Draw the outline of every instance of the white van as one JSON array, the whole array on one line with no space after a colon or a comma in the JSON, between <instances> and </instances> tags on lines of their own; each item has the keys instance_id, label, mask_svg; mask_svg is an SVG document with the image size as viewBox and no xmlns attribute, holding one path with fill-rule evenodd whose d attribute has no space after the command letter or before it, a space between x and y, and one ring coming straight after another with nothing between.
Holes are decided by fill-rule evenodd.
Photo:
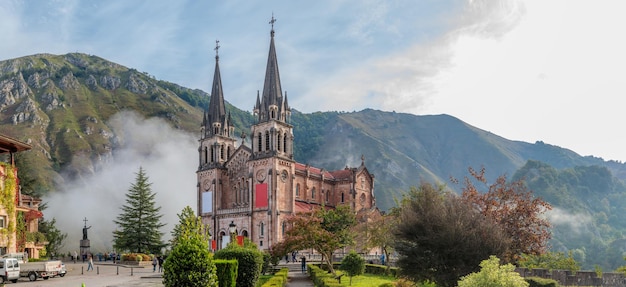
<instances>
[{"instance_id":1,"label":"white van","mask_svg":"<svg viewBox=\"0 0 626 287\"><path fill-rule=\"evenodd\" d=\"M3 282L10 281L14 283L18 281L20 274L20 265L17 259L13 258L0 258L0 284L5 283Z\"/></svg>"}]
</instances>

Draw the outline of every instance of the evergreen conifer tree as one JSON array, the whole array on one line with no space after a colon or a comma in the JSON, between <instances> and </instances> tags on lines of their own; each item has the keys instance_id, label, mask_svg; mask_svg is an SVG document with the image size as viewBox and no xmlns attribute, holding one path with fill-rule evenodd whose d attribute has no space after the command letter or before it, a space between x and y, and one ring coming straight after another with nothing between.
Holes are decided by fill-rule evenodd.
<instances>
[{"instance_id":1,"label":"evergreen conifer tree","mask_svg":"<svg viewBox=\"0 0 626 287\"><path fill-rule=\"evenodd\" d=\"M117 250L134 252L139 253L153 253L158 254L165 245L162 240L162 234L159 229L166 224L160 223L161 214L159 214L161 207L157 207L155 201L155 193L152 192L148 178L141 166L134 182L126 195L126 204L122 206L122 211L114 222L118 225L118 230L114 231L114 246Z\"/></svg>"}]
</instances>

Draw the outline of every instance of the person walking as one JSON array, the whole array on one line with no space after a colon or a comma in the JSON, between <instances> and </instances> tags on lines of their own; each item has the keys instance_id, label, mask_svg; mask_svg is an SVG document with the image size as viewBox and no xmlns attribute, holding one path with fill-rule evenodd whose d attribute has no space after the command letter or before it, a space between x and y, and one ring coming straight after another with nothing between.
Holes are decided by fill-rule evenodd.
<instances>
[{"instance_id":1,"label":"person walking","mask_svg":"<svg viewBox=\"0 0 626 287\"><path fill-rule=\"evenodd\" d=\"M303 256L301 258L301 265L302 273L305 273L306 271L306 258L307 257Z\"/></svg>"},{"instance_id":2,"label":"person walking","mask_svg":"<svg viewBox=\"0 0 626 287\"><path fill-rule=\"evenodd\" d=\"M93 257L90 253L88 256L89 257L88 262L88 266L87 271L93 270Z\"/></svg>"},{"instance_id":3,"label":"person walking","mask_svg":"<svg viewBox=\"0 0 626 287\"><path fill-rule=\"evenodd\" d=\"M73 263L77 263L76 262L78 255L76 251L74 251L73 256Z\"/></svg>"},{"instance_id":4,"label":"person walking","mask_svg":"<svg viewBox=\"0 0 626 287\"><path fill-rule=\"evenodd\" d=\"M158 260L156 256L154 256L153 259L152 263L153 267L153 272L156 272L156 267L158 263Z\"/></svg>"},{"instance_id":5,"label":"person walking","mask_svg":"<svg viewBox=\"0 0 626 287\"><path fill-rule=\"evenodd\" d=\"M159 256L158 257L158 266L159 272L160 274L163 270L163 266L164 260L163 255Z\"/></svg>"}]
</instances>

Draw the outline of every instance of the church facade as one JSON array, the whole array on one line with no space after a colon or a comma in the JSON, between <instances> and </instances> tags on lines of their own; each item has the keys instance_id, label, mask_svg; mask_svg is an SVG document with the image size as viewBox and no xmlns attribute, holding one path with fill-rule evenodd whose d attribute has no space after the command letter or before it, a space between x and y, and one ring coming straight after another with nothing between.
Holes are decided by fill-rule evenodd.
<instances>
[{"instance_id":1,"label":"church facade","mask_svg":"<svg viewBox=\"0 0 626 287\"><path fill-rule=\"evenodd\" d=\"M235 129L229 113L225 110L224 97L219 66L219 56L217 52L210 102L203 119L199 144L199 165L197 175L198 212L204 223L209 225L215 250L222 248L231 241L231 229L238 238L247 237L264 250L282 240L288 227L286 221L289 216L318 208L332 208L344 204L349 205L356 213L376 210L374 192L374 176L365 167L363 155L361 166L331 171L294 161L294 139L291 112L286 95L282 90L274 40L273 18L269 52L262 95L257 92L254 110L255 122L250 129L250 146L245 145L245 134L242 133L240 144L235 137Z\"/></svg>"}]
</instances>

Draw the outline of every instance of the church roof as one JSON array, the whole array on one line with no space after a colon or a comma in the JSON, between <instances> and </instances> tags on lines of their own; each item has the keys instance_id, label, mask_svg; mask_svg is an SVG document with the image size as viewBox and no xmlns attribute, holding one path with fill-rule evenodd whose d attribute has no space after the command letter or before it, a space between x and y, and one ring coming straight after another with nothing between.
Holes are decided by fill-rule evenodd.
<instances>
[{"instance_id":1,"label":"church roof","mask_svg":"<svg viewBox=\"0 0 626 287\"><path fill-rule=\"evenodd\" d=\"M316 167L310 166L300 163L295 163L295 167L296 171L300 171L301 172L306 173L307 169L308 169L309 174L316 175L320 176L323 175L325 179L337 180L350 179L352 178L353 174L351 169L345 169L333 171L327 171Z\"/></svg>"}]
</instances>

